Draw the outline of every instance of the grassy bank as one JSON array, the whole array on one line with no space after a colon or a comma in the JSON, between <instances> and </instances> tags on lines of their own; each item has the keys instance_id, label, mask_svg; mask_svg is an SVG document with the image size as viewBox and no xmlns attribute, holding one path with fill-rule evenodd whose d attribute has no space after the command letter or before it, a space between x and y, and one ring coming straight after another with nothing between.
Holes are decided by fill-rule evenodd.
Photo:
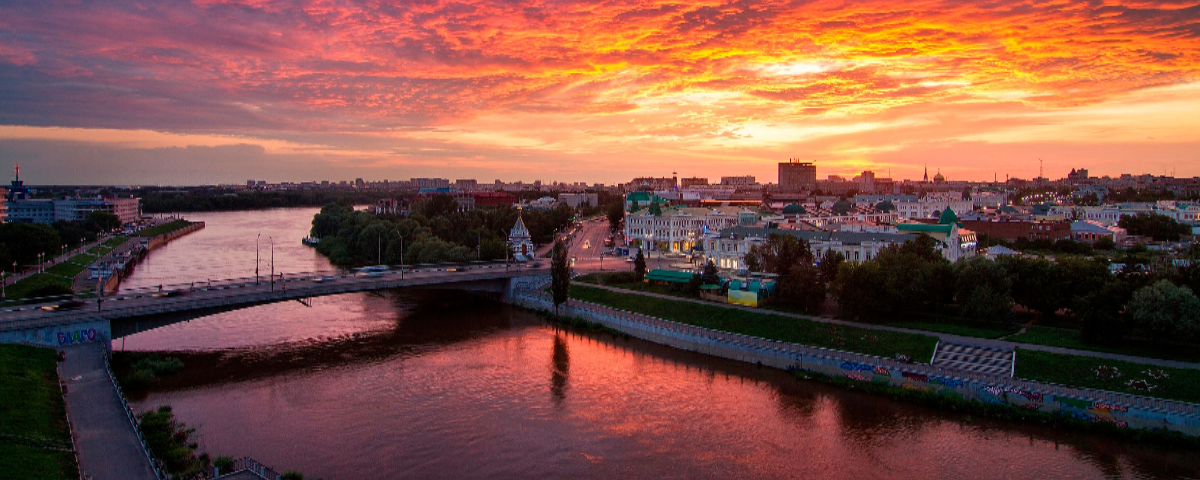
<instances>
[{"instance_id":1,"label":"grassy bank","mask_svg":"<svg viewBox=\"0 0 1200 480\"><path fill-rule=\"evenodd\" d=\"M1084 341L1080 332L1076 330L1043 327L1035 326L1028 328L1026 332L1006 339L1015 342L1061 347L1082 350L1086 350L1168 360L1191 362L1200 362L1200 349L1193 346L1173 345L1151 345L1147 342L1135 341L1123 341L1119 344L1111 345L1098 344Z\"/></svg>"},{"instance_id":2,"label":"grassy bank","mask_svg":"<svg viewBox=\"0 0 1200 480\"><path fill-rule=\"evenodd\" d=\"M63 293L72 289L72 279L47 273L40 273L32 275L6 287L6 299L11 300L33 297L32 294L50 286L58 286L65 290Z\"/></svg>"},{"instance_id":3,"label":"grassy bank","mask_svg":"<svg viewBox=\"0 0 1200 480\"><path fill-rule=\"evenodd\" d=\"M0 345L0 476L7 478L32 479L74 479L79 477L70 448L71 439L65 416L65 404L58 384L56 352L51 349L17 345Z\"/></svg>"},{"instance_id":4,"label":"grassy bank","mask_svg":"<svg viewBox=\"0 0 1200 480\"><path fill-rule=\"evenodd\" d=\"M192 222L184 220L174 220L174 221L164 224L142 230L135 233L136 236L149 238L182 229L192 225Z\"/></svg>"},{"instance_id":5,"label":"grassy bank","mask_svg":"<svg viewBox=\"0 0 1200 480\"><path fill-rule=\"evenodd\" d=\"M81 254L74 256L63 262L46 269L46 273L68 278L73 278L80 273L87 269L90 264L98 259L97 255Z\"/></svg>"},{"instance_id":6,"label":"grassy bank","mask_svg":"<svg viewBox=\"0 0 1200 480\"><path fill-rule=\"evenodd\" d=\"M1200 403L1200 370L1159 367L1120 361L1036 351L1020 350L1017 354L1015 377L1078 387L1084 387L1189 402ZM1154 388L1138 387L1140 381Z\"/></svg>"},{"instance_id":7,"label":"grassy bank","mask_svg":"<svg viewBox=\"0 0 1200 480\"><path fill-rule=\"evenodd\" d=\"M938 339L931 336L872 330L858 327L823 324L815 321L765 313L752 312L715 305L669 300L613 291L576 284L571 287L571 298L696 326L776 340L892 358L899 354L904 354L919 362L929 362Z\"/></svg>"}]
</instances>

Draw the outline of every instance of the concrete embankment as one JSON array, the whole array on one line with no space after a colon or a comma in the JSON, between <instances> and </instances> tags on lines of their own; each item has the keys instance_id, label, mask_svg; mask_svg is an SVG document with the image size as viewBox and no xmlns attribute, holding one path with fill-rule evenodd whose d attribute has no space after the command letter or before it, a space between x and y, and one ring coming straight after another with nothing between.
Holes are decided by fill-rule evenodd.
<instances>
[{"instance_id":1,"label":"concrete embankment","mask_svg":"<svg viewBox=\"0 0 1200 480\"><path fill-rule=\"evenodd\" d=\"M126 245L134 244L131 256L121 270L107 280L104 286L106 292L119 290L121 280L131 274L139 263L152 251L165 245L178 238L205 228L205 222L195 222L186 227L151 237L133 237Z\"/></svg>"},{"instance_id":2,"label":"concrete embankment","mask_svg":"<svg viewBox=\"0 0 1200 480\"><path fill-rule=\"evenodd\" d=\"M1088 422L1102 422L1125 428L1166 429L1200 437L1200 405L1120 393L1078 388L991 375L975 374L934 367L926 364L904 363L891 359L770 340L697 327L574 300L560 307L560 314L584 319L647 341L724 358L783 369L809 371L858 382L882 384L965 400L970 400L1045 413L1057 414ZM509 303L551 313L554 309L549 296L535 289L526 289L505 297Z\"/></svg>"}]
</instances>

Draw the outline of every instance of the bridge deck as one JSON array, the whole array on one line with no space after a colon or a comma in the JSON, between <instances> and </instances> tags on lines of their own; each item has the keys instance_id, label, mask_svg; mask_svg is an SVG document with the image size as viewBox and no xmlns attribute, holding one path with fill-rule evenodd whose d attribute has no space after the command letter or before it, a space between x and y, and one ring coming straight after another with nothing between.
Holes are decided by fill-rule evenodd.
<instances>
[{"instance_id":1,"label":"bridge deck","mask_svg":"<svg viewBox=\"0 0 1200 480\"><path fill-rule=\"evenodd\" d=\"M382 272L355 275L322 273L287 278L283 281L262 280L257 283L252 279L237 283L217 283L160 292L150 289L122 292L104 298L98 305L96 299L89 299L73 310L46 311L41 304L0 309L0 332L22 330L103 320L111 320L169 313L276 302L285 300L375 290L409 287L480 283L507 281L514 278L548 274L548 268L527 268L507 267L502 263L479 266Z\"/></svg>"}]
</instances>

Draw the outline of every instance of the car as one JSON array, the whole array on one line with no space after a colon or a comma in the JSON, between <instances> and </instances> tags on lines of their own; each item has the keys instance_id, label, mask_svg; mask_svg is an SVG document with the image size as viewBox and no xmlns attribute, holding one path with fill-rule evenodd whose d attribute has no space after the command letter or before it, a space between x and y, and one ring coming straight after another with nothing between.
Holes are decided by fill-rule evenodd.
<instances>
[{"instance_id":1,"label":"car","mask_svg":"<svg viewBox=\"0 0 1200 480\"><path fill-rule=\"evenodd\" d=\"M337 278L335 276L327 275L328 276L323 276L312 279L313 283L322 283L334 280Z\"/></svg>"},{"instance_id":2,"label":"car","mask_svg":"<svg viewBox=\"0 0 1200 480\"><path fill-rule=\"evenodd\" d=\"M540 268L542 264L541 262L532 262L527 265L528 268Z\"/></svg>"},{"instance_id":3,"label":"car","mask_svg":"<svg viewBox=\"0 0 1200 480\"><path fill-rule=\"evenodd\" d=\"M386 271L373 270L368 271L360 271L355 274L355 276L362 277L379 277L385 275Z\"/></svg>"},{"instance_id":4,"label":"car","mask_svg":"<svg viewBox=\"0 0 1200 480\"><path fill-rule=\"evenodd\" d=\"M58 311L75 310L81 308L85 305L85 302L78 300L67 300L67 301L54 305L49 305L40 307L41 310L46 311Z\"/></svg>"},{"instance_id":5,"label":"car","mask_svg":"<svg viewBox=\"0 0 1200 480\"><path fill-rule=\"evenodd\" d=\"M181 290L175 290L173 291L164 291L156 292L150 296L157 298L172 297L182 296L188 292Z\"/></svg>"},{"instance_id":6,"label":"car","mask_svg":"<svg viewBox=\"0 0 1200 480\"><path fill-rule=\"evenodd\" d=\"M583 249L589 249L590 247L590 240L585 240L585 241L582 246Z\"/></svg>"},{"instance_id":7,"label":"car","mask_svg":"<svg viewBox=\"0 0 1200 480\"><path fill-rule=\"evenodd\" d=\"M444 271L449 272L458 272L462 270L458 268L457 268L448 268Z\"/></svg>"}]
</instances>

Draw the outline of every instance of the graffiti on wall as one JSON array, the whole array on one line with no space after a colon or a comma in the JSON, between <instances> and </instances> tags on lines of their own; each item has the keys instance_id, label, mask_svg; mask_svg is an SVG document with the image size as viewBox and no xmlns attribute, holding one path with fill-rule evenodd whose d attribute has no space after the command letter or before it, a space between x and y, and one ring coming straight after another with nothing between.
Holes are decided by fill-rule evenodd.
<instances>
[{"instance_id":1,"label":"graffiti on wall","mask_svg":"<svg viewBox=\"0 0 1200 480\"><path fill-rule=\"evenodd\" d=\"M62 331L58 331L56 335L57 342L60 346L84 343L93 342L102 337L100 336L95 328L88 328L84 329L79 329Z\"/></svg>"}]
</instances>

